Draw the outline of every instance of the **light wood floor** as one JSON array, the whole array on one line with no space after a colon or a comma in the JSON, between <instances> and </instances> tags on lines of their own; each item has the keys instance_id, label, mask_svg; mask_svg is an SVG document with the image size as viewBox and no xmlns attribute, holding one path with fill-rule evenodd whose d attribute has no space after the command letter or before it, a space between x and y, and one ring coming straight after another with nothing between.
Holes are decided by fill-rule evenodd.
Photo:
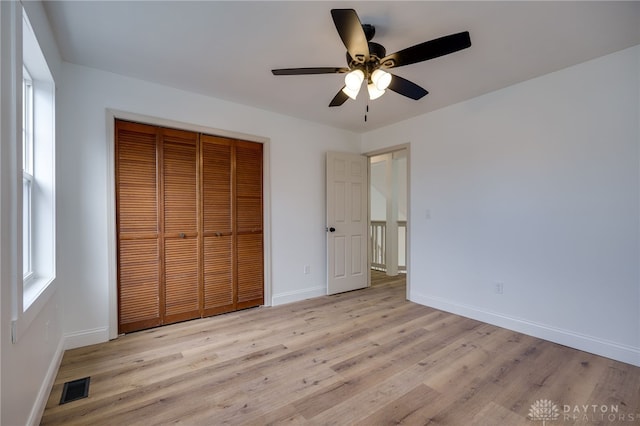
<instances>
[{"instance_id":1,"label":"light wood floor","mask_svg":"<svg viewBox=\"0 0 640 426\"><path fill-rule=\"evenodd\" d=\"M222 424L367 425L405 424L412 425L542 425L542 420L527 419L531 406L540 400L550 400L559 406L560 418L546 425L640 425L640 368L632 366L405 301L405 285L402 277L390 281L374 272L373 285L368 289L269 308L259 308L133 333L107 343L66 351L41 423L47 425L149 425L178 423L188 425L217 425ZM64 382L91 375L90 397L58 406ZM574 414L574 407L594 404L599 408ZM568 405L577 419L564 417L564 405ZM613 423L607 416L617 408ZM602 417L602 406L610 411Z\"/></svg>"}]
</instances>

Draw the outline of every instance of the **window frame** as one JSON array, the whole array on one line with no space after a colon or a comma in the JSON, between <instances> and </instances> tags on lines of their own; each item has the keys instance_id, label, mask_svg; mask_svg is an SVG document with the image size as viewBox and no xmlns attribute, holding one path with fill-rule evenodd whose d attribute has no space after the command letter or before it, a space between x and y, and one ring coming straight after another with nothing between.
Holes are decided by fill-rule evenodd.
<instances>
[{"instance_id":1,"label":"window frame","mask_svg":"<svg viewBox=\"0 0 640 426\"><path fill-rule=\"evenodd\" d=\"M22 35L22 56L16 56L17 113L22 112L25 116L25 130L22 143L19 128L16 134L16 142L19 151L16 160L16 169L23 168L23 186L16 189L21 193L18 199L18 209L23 208L23 215L16 211L20 218L24 217L29 223L18 221L20 253L30 257L25 263L21 258L19 266L27 266L15 292L17 297L15 319L12 323L12 340L17 341L19 335L25 330L46 304L56 289L52 284L56 277L56 232L55 113L56 109L55 94L55 82L48 63L24 8L20 6L21 12L21 27L17 26ZM32 84L23 87L24 94L19 88L23 77ZM27 151L23 157L21 147ZM20 247L25 243L30 247Z\"/></svg>"},{"instance_id":2,"label":"window frame","mask_svg":"<svg viewBox=\"0 0 640 426\"><path fill-rule=\"evenodd\" d=\"M23 286L27 287L35 276L33 268L33 213L32 209L33 203L33 188L35 183L33 163L34 141L34 93L33 80L26 66L23 64L22 87L23 100L22 117L22 153L23 201L22 216L23 222L22 226L23 238Z\"/></svg>"}]
</instances>

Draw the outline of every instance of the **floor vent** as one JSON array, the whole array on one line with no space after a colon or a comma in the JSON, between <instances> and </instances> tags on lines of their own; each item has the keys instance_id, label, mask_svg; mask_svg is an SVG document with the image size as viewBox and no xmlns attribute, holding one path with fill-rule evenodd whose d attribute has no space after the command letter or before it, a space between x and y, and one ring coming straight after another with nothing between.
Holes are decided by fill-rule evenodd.
<instances>
[{"instance_id":1,"label":"floor vent","mask_svg":"<svg viewBox=\"0 0 640 426\"><path fill-rule=\"evenodd\" d=\"M86 377L84 378L64 383L62 394L60 401L60 405L73 401L87 397L88 395L90 381L90 377Z\"/></svg>"}]
</instances>

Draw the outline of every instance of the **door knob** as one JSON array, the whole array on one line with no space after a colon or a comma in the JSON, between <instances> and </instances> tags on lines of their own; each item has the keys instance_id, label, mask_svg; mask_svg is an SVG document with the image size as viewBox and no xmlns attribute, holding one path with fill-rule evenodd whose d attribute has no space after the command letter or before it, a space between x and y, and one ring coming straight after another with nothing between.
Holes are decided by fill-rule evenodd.
<instances>
[{"instance_id":1,"label":"door knob","mask_svg":"<svg viewBox=\"0 0 640 426\"><path fill-rule=\"evenodd\" d=\"M331 228L328 228L329 232L333 233L334 232L337 230L333 227L329 227Z\"/></svg>"},{"instance_id":2,"label":"door knob","mask_svg":"<svg viewBox=\"0 0 640 426\"><path fill-rule=\"evenodd\" d=\"M180 238L184 239L185 238L185 234L184 233L180 233L179 235L179 239Z\"/></svg>"}]
</instances>

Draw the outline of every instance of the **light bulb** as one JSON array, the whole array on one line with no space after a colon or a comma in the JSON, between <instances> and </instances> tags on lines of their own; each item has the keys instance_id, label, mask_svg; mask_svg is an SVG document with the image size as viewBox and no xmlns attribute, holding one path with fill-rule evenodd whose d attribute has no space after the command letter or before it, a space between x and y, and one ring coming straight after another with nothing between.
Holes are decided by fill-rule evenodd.
<instances>
[{"instance_id":1,"label":"light bulb","mask_svg":"<svg viewBox=\"0 0 640 426\"><path fill-rule=\"evenodd\" d=\"M372 83L371 83L367 85L370 100L373 100L378 98L382 96L385 92L385 90L380 90Z\"/></svg>"},{"instance_id":2,"label":"light bulb","mask_svg":"<svg viewBox=\"0 0 640 426\"><path fill-rule=\"evenodd\" d=\"M390 84L392 77L392 75L380 69L376 69L371 76L371 80L378 90L385 90Z\"/></svg>"},{"instance_id":3,"label":"light bulb","mask_svg":"<svg viewBox=\"0 0 640 426\"><path fill-rule=\"evenodd\" d=\"M361 69L357 69L350 72L345 76L345 84L350 90L358 92L364 79L364 73Z\"/></svg>"},{"instance_id":4,"label":"light bulb","mask_svg":"<svg viewBox=\"0 0 640 426\"><path fill-rule=\"evenodd\" d=\"M342 90L343 94L344 93L352 99L355 100L359 92L360 88L360 86L356 87L358 88L354 90L351 89L347 86L345 86Z\"/></svg>"}]
</instances>

